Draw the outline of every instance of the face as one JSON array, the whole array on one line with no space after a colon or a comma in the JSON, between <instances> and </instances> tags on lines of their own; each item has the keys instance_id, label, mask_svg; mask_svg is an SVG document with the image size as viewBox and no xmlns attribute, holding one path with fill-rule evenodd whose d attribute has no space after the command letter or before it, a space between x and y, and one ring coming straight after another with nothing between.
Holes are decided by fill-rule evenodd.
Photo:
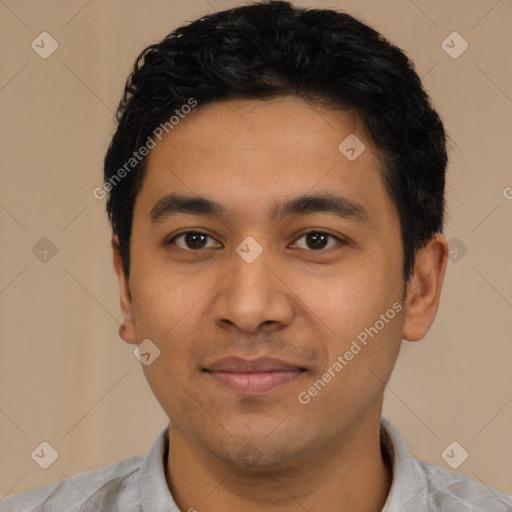
<instances>
[{"instance_id":1,"label":"face","mask_svg":"<svg viewBox=\"0 0 512 512\"><path fill-rule=\"evenodd\" d=\"M150 151L145 178L135 203L130 250L131 260L129 281L124 277L117 248L114 255L121 286L121 302L125 319L120 335L131 344L149 339L161 354L143 369L153 392L170 419L172 429L204 450L234 464L248 462L254 467L285 462L334 443L369 420L379 421L384 386L389 378L407 327L411 339L425 333L433 318L408 318L408 305L418 299L411 295L402 303L404 284L402 276L403 253L398 216L384 185L382 168L377 152L358 117L348 112L323 110L291 97L269 101L233 100L199 106ZM356 152L339 145L350 135L355 135L366 147L358 157ZM209 201L186 202L193 197Z\"/></svg>"}]
</instances>

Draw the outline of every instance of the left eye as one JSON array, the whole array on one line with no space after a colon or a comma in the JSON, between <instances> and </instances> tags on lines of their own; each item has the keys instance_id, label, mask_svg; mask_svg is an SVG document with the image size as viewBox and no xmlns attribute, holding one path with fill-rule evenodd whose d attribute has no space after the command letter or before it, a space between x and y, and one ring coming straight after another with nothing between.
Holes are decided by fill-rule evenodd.
<instances>
[{"instance_id":1,"label":"left eye","mask_svg":"<svg viewBox=\"0 0 512 512\"><path fill-rule=\"evenodd\" d=\"M189 231L177 235L167 242L169 245L183 237L184 245L176 244L179 247L186 250L198 251L205 248L211 248L212 246L208 247L204 242L209 238L214 239L206 234L201 232ZM304 238L306 239L306 243L309 247L311 249L315 251L326 249L326 244L329 238L330 238L341 244L341 239L327 233L319 231L310 231L297 238L298 241ZM291 245L293 247L305 248L296 243Z\"/></svg>"},{"instance_id":2,"label":"left eye","mask_svg":"<svg viewBox=\"0 0 512 512\"><path fill-rule=\"evenodd\" d=\"M306 243L311 243L313 250L319 250L326 249L325 245L328 239L331 238L339 243L342 241L334 236L324 232L316 231L310 231L305 233L300 237L296 240L300 240L306 236Z\"/></svg>"}]
</instances>

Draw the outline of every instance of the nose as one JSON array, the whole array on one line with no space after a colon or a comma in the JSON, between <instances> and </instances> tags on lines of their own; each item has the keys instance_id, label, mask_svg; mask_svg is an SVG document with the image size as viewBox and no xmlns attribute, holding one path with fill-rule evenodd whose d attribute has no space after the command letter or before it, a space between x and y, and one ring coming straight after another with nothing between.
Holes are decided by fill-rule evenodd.
<instances>
[{"instance_id":1,"label":"nose","mask_svg":"<svg viewBox=\"0 0 512 512\"><path fill-rule=\"evenodd\" d=\"M245 259L236 252L233 256L233 264L231 269L220 283L213 308L213 312L216 323L224 328L237 328L248 333L255 333L260 330L272 332L281 328L292 321L294 314L293 299L294 295L286 281L285 273L279 268L279 264L270 254L270 249L265 248L255 260Z\"/></svg>"}]
</instances>

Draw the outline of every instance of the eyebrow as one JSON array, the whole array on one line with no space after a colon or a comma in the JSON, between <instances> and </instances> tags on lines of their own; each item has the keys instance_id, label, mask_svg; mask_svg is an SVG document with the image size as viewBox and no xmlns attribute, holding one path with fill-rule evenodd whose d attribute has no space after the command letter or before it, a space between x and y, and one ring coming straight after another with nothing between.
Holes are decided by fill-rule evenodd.
<instances>
[{"instance_id":1,"label":"eyebrow","mask_svg":"<svg viewBox=\"0 0 512 512\"><path fill-rule=\"evenodd\" d=\"M360 204L344 196L340 196L326 192L312 195L305 195L278 201L272 205L269 218L273 221L279 221L288 216L295 215L306 215L316 213L327 213L342 219L350 218L363 222L368 222L369 215L366 209ZM168 218L179 214L202 215L209 216L226 217L229 212L225 206L206 197L194 196L188 196L176 193L171 193L160 198L152 208L149 215L152 223L157 223Z\"/></svg>"}]
</instances>

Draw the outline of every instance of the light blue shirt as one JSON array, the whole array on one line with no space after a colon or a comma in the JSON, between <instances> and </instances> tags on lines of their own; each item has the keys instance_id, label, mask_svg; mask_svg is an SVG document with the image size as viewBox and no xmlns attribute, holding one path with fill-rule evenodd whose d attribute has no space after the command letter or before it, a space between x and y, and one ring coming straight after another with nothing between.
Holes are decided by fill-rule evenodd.
<instances>
[{"instance_id":1,"label":"light blue shirt","mask_svg":"<svg viewBox=\"0 0 512 512\"><path fill-rule=\"evenodd\" d=\"M158 434L146 456L140 455L104 466L46 486L35 490L27 491L0 499L0 512L182 512L175 503L166 482L165 471L169 440L167 427ZM391 462L393 470L392 485L383 512L512 512L512 497L459 474L434 465L413 459L398 431L387 420L381 418L381 443ZM200 511L200 502L195 506Z\"/></svg>"}]
</instances>

